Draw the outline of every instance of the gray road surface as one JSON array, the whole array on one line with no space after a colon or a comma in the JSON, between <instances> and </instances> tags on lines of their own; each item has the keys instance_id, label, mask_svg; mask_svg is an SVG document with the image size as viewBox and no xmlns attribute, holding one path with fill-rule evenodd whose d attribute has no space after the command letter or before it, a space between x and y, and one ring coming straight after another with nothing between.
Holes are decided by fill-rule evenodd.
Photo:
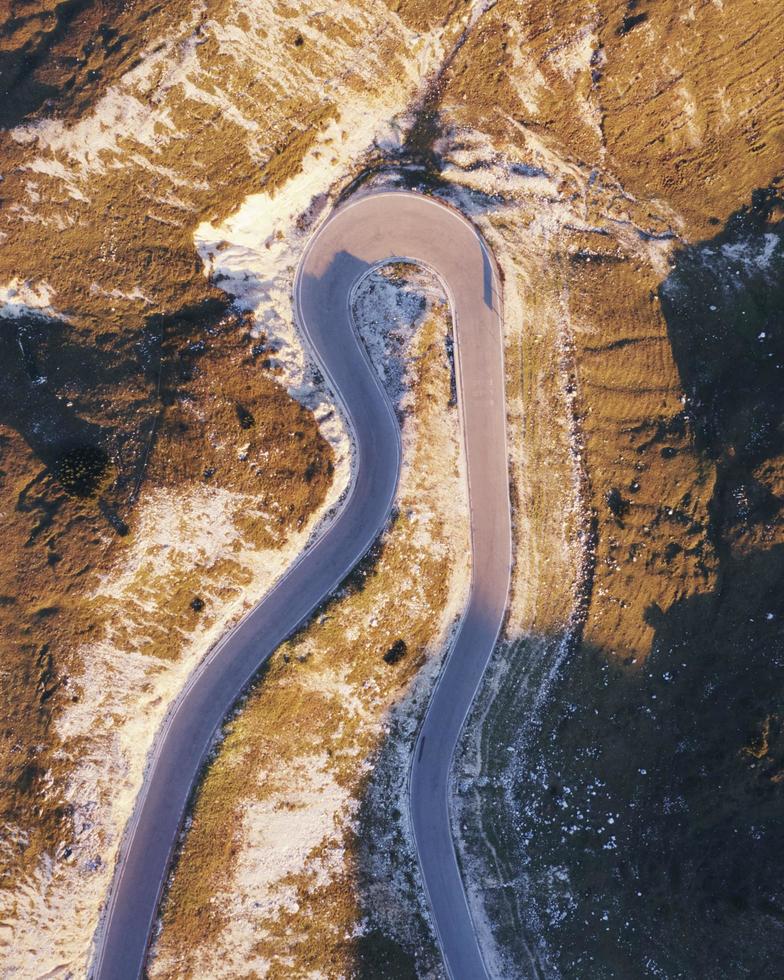
<instances>
[{"instance_id":1,"label":"gray road surface","mask_svg":"<svg viewBox=\"0 0 784 980\"><path fill-rule=\"evenodd\" d=\"M447 970L454 980L482 980L486 975L455 855L448 806L449 775L457 739L499 632L506 604L511 562L511 521L508 489L500 296L493 258L472 225L454 211L426 197L401 191L368 195L336 211L311 241L298 268L295 290L297 317L315 356L350 421L357 451L353 486L337 518L260 603L214 649L190 679L160 731L145 781L123 839L106 911L97 935L91 975L99 980L136 980L142 973L152 926L187 802L215 732L245 686L283 640L328 596L369 548L386 522L396 491L401 459L400 436L394 413L352 325L348 301L353 284L374 265L400 257L420 262L437 271L448 292L454 317L458 391L468 474L473 558L472 588L464 621L440 677L421 728L410 775L412 824L427 894Z\"/></svg>"}]
</instances>

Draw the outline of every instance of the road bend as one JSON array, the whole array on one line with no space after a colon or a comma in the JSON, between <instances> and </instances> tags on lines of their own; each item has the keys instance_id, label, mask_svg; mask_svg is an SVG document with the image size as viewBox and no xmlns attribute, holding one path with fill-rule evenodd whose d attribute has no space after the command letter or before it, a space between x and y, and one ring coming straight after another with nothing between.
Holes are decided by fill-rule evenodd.
<instances>
[{"instance_id":1,"label":"road bend","mask_svg":"<svg viewBox=\"0 0 784 980\"><path fill-rule=\"evenodd\" d=\"M454 326L458 396L468 483L472 553L472 582L465 616L442 670L421 727L410 770L411 823L430 910L447 972L453 980L483 980L488 976L469 909L453 841L449 804L452 763L460 733L499 633L507 601L511 563L511 524L507 463L502 330L499 283L493 258L478 232L460 213L433 199L403 190L366 195L338 209L319 229L304 252L295 281L295 309L300 328L350 425L355 445L355 468L351 488L336 518L303 553L265 597L204 659L172 706L157 737L140 794L122 840L106 908L98 931L90 976L96 980L135 980L142 976L156 914L189 800L217 729L237 699L272 653L337 586L373 543L387 521L395 495L401 464L400 434L393 408L378 380L351 320L351 289L373 266L407 259L434 269L448 293Z\"/></svg>"}]
</instances>

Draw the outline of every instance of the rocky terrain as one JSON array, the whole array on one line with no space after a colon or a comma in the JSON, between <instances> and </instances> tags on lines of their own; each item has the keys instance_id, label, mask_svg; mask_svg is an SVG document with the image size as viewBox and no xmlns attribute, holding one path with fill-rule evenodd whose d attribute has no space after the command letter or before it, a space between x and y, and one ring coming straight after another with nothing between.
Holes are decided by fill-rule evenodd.
<instances>
[{"instance_id":1,"label":"rocky terrain","mask_svg":"<svg viewBox=\"0 0 784 980\"><path fill-rule=\"evenodd\" d=\"M510 450L516 562L508 626L458 759L455 802L472 904L494 970L501 976L775 977L782 936L782 522L784 11L748 0L542 0L483 2L206 0L202 3L12 0L0 12L0 481L3 510L0 789L0 939L6 976L84 976L116 849L159 721L194 665L231 621L260 596L336 504L350 477L350 440L292 327L291 280L305 240L334 203L366 187L404 185L446 197L478 222L504 273ZM412 727L464 596L463 525L445 314L431 285L400 271L368 286L356 313L400 401L409 454L399 513L369 565L276 658L231 721L198 794L164 908L152 975L235 976L234 962L256 976L429 976L440 970L407 842L404 775ZM417 567L430 600L402 604L392 622L386 604ZM286 769L272 774L269 761L289 734ZM375 333L376 308L394 312Z\"/></svg>"}]
</instances>

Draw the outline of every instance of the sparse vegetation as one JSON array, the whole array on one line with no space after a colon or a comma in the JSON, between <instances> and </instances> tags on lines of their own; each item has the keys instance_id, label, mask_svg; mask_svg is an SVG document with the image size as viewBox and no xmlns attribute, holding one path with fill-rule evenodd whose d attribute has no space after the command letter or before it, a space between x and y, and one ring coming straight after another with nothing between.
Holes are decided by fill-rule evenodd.
<instances>
[{"instance_id":1,"label":"sparse vegetation","mask_svg":"<svg viewBox=\"0 0 784 980\"><path fill-rule=\"evenodd\" d=\"M406 416L408 465L393 517L383 537L311 621L275 654L270 665L230 724L195 800L192 826L184 845L163 915L163 929L151 971L152 977L198 976L217 947L231 956L246 948L269 964L269 975L282 977L319 968L330 975L367 976L370 949L378 949L392 976L407 976L433 962L426 926L414 910L418 899L409 893L391 923L393 903L402 901L392 888L384 903L377 902L367 869L368 853L356 847L359 831L353 816L371 778L371 762L382 747L389 709L404 700L415 677L427 659L439 656L455 607L449 593L460 589L466 575L456 544L465 533L461 512L452 508L461 481L456 469L457 423L455 410L445 416L451 372L442 337L445 330L444 307L430 308L405 357L414 393ZM232 909L249 887L258 906L253 931L232 945ZM262 887L252 868L275 867L277 853L296 842L300 833L305 851L289 865L281 854L279 879L265 870ZM384 811L361 816L390 827L403 818L396 798L385 798ZM363 917L374 924L373 942L349 938L353 924ZM290 813L292 824L286 835L274 838L263 829L277 824L278 813ZM394 875L409 874L403 852ZM224 840L219 849L209 844L216 833ZM346 856L335 866L331 856L339 851ZM406 623L406 640L398 635L399 623ZM324 805L333 806L326 817L319 814ZM405 269L399 269L400 285L405 286ZM296 912L286 896L296 895ZM360 835L370 840L369 826Z\"/></svg>"}]
</instances>

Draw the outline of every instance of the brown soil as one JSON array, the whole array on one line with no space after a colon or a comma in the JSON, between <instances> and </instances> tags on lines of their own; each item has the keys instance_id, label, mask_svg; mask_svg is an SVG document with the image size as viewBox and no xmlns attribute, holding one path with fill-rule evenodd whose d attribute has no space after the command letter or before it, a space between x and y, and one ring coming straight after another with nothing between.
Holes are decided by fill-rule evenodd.
<instances>
[{"instance_id":1,"label":"brown soil","mask_svg":"<svg viewBox=\"0 0 784 980\"><path fill-rule=\"evenodd\" d=\"M744 203L754 188L766 186L780 169L784 135L783 84L776 69L784 18L780 9L761 16L755 0L736 0L731 12L714 3L699 3L685 13L678 3L605 0L537 0L523 5L515 0L501 0L486 15L457 58L444 93L445 121L463 122L513 146L523 143L518 125L541 140L564 160L601 171L601 181L617 179L625 192L654 210L663 206L677 213L687 236L702 236Z\"/></svg>"},{"instance_id":2,"label":"brown soil","mask_svg":"<svg viewBox=\"0 0 784 980\"><path fill-rule=\"evenodd\" d=\"M140 53L161 34L176 24L187 13L189 5L183 1L157 5L129 4L115 0L6 0L0 13L0 67L1 89L0 128L11 128L40 110L65 118L78 119L115 79L138 63Z\"/></svg>"}]
</instances>

